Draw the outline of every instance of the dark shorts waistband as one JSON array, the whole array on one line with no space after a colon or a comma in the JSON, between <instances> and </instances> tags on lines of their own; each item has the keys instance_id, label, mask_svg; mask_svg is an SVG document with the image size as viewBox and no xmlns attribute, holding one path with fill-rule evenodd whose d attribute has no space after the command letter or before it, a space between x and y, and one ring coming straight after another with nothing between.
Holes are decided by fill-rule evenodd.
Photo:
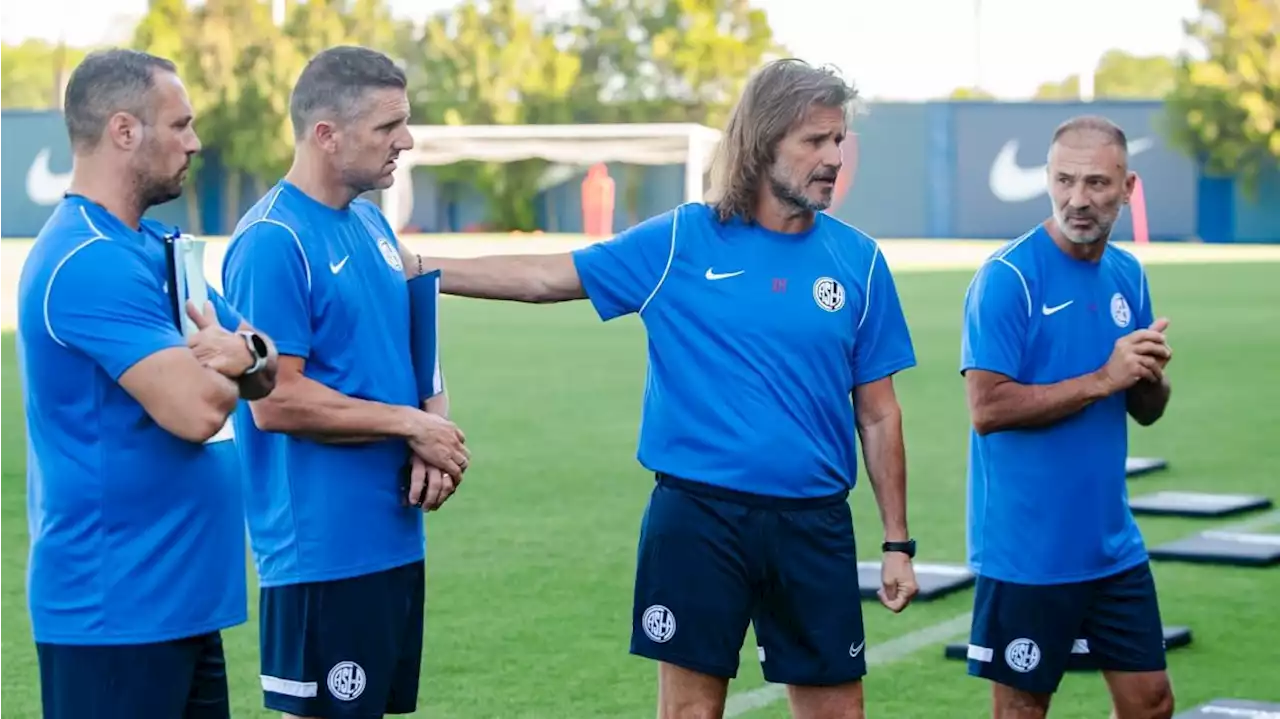
<instances>
[{"instance_id":1,"label":"dark shorts waistband","mask_svg":"<svg viewBox=\"0 0 1280 719\"><path fill-rule=\"evenodd\" d=\"M799 511L823 509L847 502L849 491L844 490L829 495L814 497L781 497L751 493L678 477L660 472L656 474L657 484L691 494L738 504L750 507L784 511Z\"/></svg>"}]
</instances>

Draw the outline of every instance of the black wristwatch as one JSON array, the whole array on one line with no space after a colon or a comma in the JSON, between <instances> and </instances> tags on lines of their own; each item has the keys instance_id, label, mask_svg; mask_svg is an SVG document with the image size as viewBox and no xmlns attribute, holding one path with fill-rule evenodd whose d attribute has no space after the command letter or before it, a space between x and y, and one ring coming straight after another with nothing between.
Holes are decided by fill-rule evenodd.
<instances>
[{"instance_id":1,"label":"black wristwatch","mask_svg":"<svg viewBox=\"0 0 1280 719\"><path fill-rule=\"evenodd\" d=\"M255 362L240 377L247 377L261 370L267 364L268 358L268 348L264 339L256 333L251 331L240 331L238 333L244 340Z\"/></svg>"},{"instance_id":2,"label":"black wristwatch","mask_svg":"<svg viewBox=\"0 0 1280 719\"><path fill-rule=\"evenodd\" d=\"M916 542L913 538L906 541L887 541L882 544L882 552L900 552L904 553L910 558L914 558L916 551Z\"/></svg>"}]
</instances>

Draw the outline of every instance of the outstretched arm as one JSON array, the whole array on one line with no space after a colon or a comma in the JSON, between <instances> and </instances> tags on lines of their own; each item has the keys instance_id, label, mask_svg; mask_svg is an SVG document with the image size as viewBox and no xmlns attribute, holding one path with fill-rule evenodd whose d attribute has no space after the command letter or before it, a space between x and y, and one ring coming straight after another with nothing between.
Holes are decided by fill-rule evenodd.
<instances>
[{"instance_id":1,"label":"outstretched arm","mask_svg":"<svg viewBox=\"0 0 1280 719\"><path fill-rule=\"evenodd\" d=\"M586 295L572 256L566 253L550 255L507 255L460 259L446 258L426 258L413 252L402 241L400 249L408 280L437 269L441 270L441 292L452 295L486 299L507 300L530 303L548 303L584 299Z\"/></svg>"},{"instance_id":2,"label":"outstretched arm","mask_svg":"<svg viewBox=\"0 0 1280 719\"><path fill-rule=\"evenodd\" d=\"M509 300L530 303L548 303L589 298L598 314L605 320L640 311L657 292L676 252L677 234L681 209L677 208L627 229L612 239L595 243L569 253L484 256L464 259L429 257L417 254L402 241L400 251L408 280L436 270L441 272L441 292L445 294L485 299Z\"/></svg>"}]
</instances>

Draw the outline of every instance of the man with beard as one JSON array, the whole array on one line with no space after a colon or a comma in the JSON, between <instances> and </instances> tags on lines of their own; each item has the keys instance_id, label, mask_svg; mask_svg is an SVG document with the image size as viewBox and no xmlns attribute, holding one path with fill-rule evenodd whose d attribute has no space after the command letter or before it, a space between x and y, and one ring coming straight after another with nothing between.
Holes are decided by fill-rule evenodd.
<instances>
[{"instance_id":1,"label":"man with beard","mask_svg":"<svg viewBox=\"0 0 1280 719\"><path fill-rule=\"evenodd\" d=\"M589 298L602 320L638 313L649 333L649 369L638 461L657 476L639 538L631 652L659 662L659 717L722 717L729 680L736 676L746 629L753 622L765 678L787 686L794 715L811 719L861 717L866 656L854 537L847 495L855 484L857 431L884 526L882 603L901 612L917 591L911 560L915 547L907 528L904 442L892 375L915 365L913 348L890 269L874 240L822 212L831 201L855 90L834 74L792 59L768 64L749 81L730 118L714 164L714 188L707 203L687 203L627 230L617 237L568 254L445 260L406 256L409 273L441 267L443 293L528 302L551 302Z\"/></svg>"},{"instance_id":2,"label":"man with beard","mask_svg":"<svg viewBox=\"0 0 1280 719\"><path fill-rule=\"evenodd\" d=\"M1134 186L1124 131L1105 118L1084 115L1065 122L1053 135L1046 172L1053 217L995 253L978 271L966 295L961 365L971 414L968 537L971 568L978 574L968 673L993 681L994 717L1045 717L1071 654L1087 653L1103 668L1118 719L1170 717L1173 712L1156 591L1143 540L1128 506L1125 471L1128 417L1147 427L1161 418L1169 398L1167 319L1155 320L1146 274L1134 255L1108 242L1115 223Z\"/></svg>"},{"instance_id":3,"label":"man with beard","mask_svg":"<svg viewBox=\"0 0 1280 719\"><path fill-rule=\"evenodd\" d=\"M191 157L200 149L186 92L170 61L140 52L117 49L92 53L73 71L66 89L64 115L75 160L70 187L37 238L20 276L17 348L28 436L29 602L40 670L43 716L50 719L86 717L180 719L216 719L230 716L220 630L247 621L242 504L237 461L230 433L222 431L239 398L257 399L273 390L276 360L271 342L251 329L215 291L205 307L178 308L170 287L165 228L141 215L149 208L180 196ZM177 312L184 310L200 330L184 340Z\"/></svg>"},{"instance_id":4,"label":"man with beard","mask_svg":"<svg viewBox=\"0 0 1280 719\"><path fill-rule=\"evenodd\" d=\"M423 509L436 509L450 496L469 461L463 435L447 418L448 403L437 358L412 356L410 297L394 232L376 206L360 194L391 186L397 154L412 147L405 74L384 54L358 47L334 47L311 58L293 89L290 108L296 144L292 169L240 220L224 264L224 284L235 307L274 335L281 351L277 391L236 414L235 425L246 474L248 526L260 580L261 678L265 706L295 717L379 716L416 710L423 636L425 594ZM427 368L437 359L426 396L420 398L414 360ZM402 470L411 465L406 503Z\"/></svg>"}]
</instances>

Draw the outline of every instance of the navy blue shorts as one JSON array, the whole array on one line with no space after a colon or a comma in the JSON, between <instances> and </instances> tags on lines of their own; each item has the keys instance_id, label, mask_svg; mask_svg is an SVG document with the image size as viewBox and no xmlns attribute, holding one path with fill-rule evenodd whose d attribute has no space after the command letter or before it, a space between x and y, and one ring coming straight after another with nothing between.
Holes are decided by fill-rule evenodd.
<instances>
[{"instance_id":1,"label":"navy blue shorts","mask_svg":"<svg viewBox=\"0 0 1280 719\"><path fill-rule=\"evenodd\" d=\"M389 714L406 714L416 710L423 641L425 589L424 562L420 561L377 573L333 581L269 587L260 590L261 676L265 708L302 716L323 718L374 718Z\"/></svg>"},{"instance_id":2,"label":"navy blue shorts","mask_svg":"<svg viewBox=\"0 0 1280 719\"><path fill-rule=\"evenodd\" d=\"M1071 666L1071 655L1089 655L1090 663L1103 670L1142 672L1166 669L1163 631L1154 581L1149 565L1145 562L1135 567L1097 580L1059 585L1022 585L979 577L976 586L973 623L968 656L968 673L1031 693L1055 693L1066 670Z\"/></svg>"},{"instance_id":3,"label":"navy blue shorts","mask_svg":"<svg viewBox=\"0 0 1280 719\"><path fill-rule=\"evenodd\" d=\"M99 645L89 646L37 643L44 719L134 719L141 717L160 719L228 719L230 715L226 669L220 633L213 633L165 642L134 645Z\"/></svg>"},{"instance_id":4,"label":"navy blue shorts","mask_svg":"<svg viewBox=\"0 0 1280 719\"><path fill-rule=\"evenodd\" d=\"M645 512L639 543L633 612L631 653L713 676L735 678L748 624L754 625L763 675L769 682L793 685L826 686L856 681L866 673L864 633L852 520L846 493L815 499L784 499L751 495L660 475Z\"/></svg>"}]
</instances>

